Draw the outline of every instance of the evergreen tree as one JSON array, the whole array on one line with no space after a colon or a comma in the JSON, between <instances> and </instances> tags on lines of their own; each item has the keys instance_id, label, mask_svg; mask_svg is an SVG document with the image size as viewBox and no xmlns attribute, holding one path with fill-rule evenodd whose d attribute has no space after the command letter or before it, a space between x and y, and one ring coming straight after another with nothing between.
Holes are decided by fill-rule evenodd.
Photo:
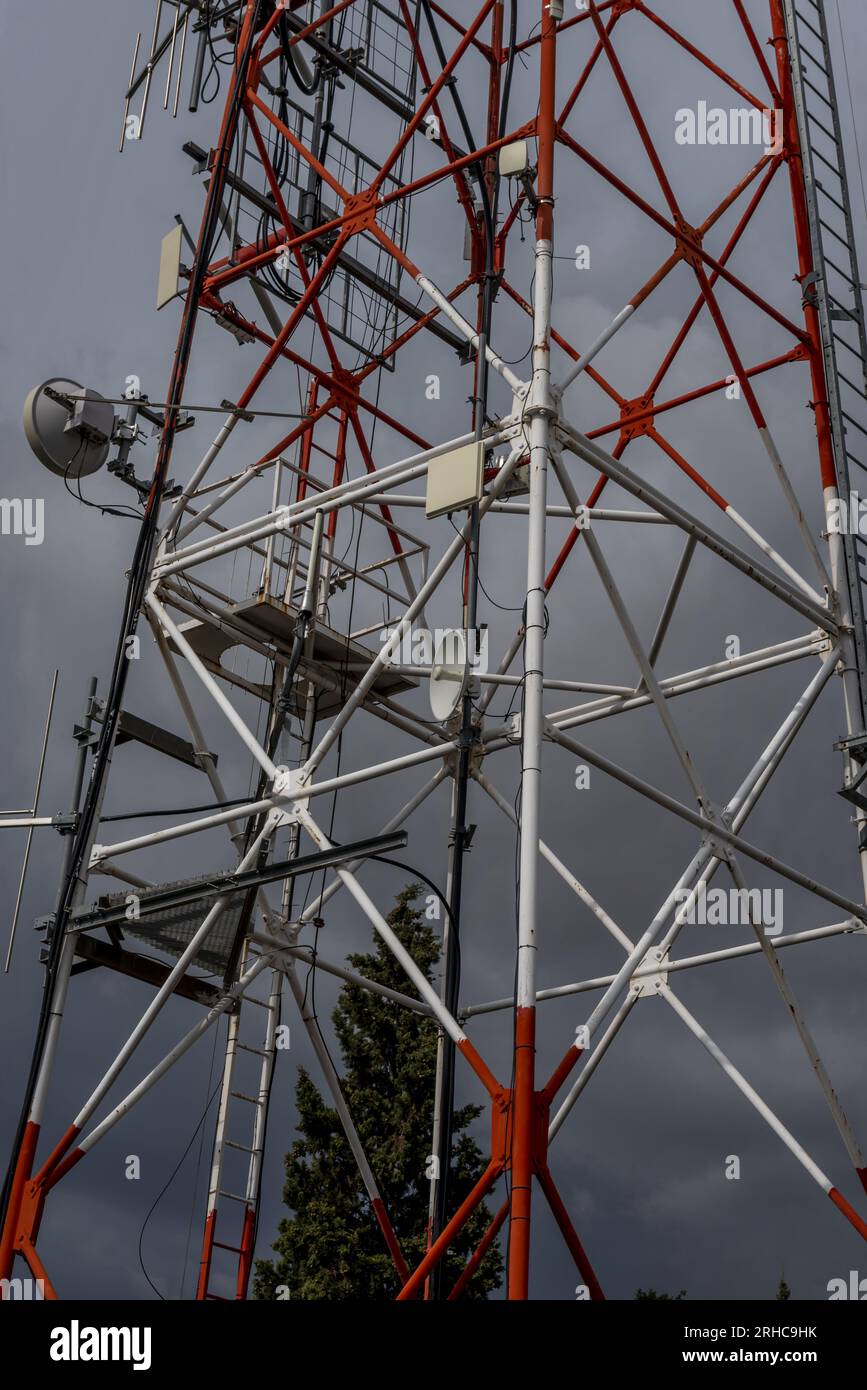
<instances>
[{"instance_id":1,"label":"evergreen tree","mask_svg":"<svg viewBox=\"0 0 867 1390\"><path fill-rule=\"evenodd\" d=\"M775 1301L786 1301L790 1299L791 1295L791 1290L785 1280L784 1276L781 1277L776 1296Z\"/></svg>"},{"instance_id":2,"label":"evergreen tree","mask_svg":"<svg viewBox=\"0 0 867 1390\"><path fill-rule=\"evenodd\" d=\"M438 1029L432 1019L401 1007L349 982L343 986L332 1017L343 1060L342 1088L408 1266L411 1270L425 1252L430 1182L426 1174L430 1146ZM274 1245L277 1259L257 1262L254 1297L275 1298L283 1285L292 1300L393 1300L400 1286L336 1111L326 1104L307 1072L300 1068L296 1089L299 1137L286 1155L283 1199L292 1214L281 1220ZM401 891L387 921L428 979L438 958L439 944L415 903L420 890L416 884ZM450 1205L453 1212L482 1175L486 1160L466 1129L482 1110L470 1105L454 1110ZM408 995L418 996L387 946L376 936L373 953L349 956L354 971ZM483 1205L475 1211L445 1259L445 1288L450 1288L490 1223L490 1211ZM464 1297L482 1299L502 1282L502 1260L497 1248L489 1250Z\"/></svg>"},{"instance_id":3,"label":"evergreen tree","mask_svg":"<svg viewBox=\"0 0 867 1390\"><path fill-rule=\"evenodd\" d=\"M635 1293L635 1300L640 1301L683 1301L686 1297L686 1290L681 1290L675 1295L671 1295L667 1293L659 1293L652 1289L644 1290L640 1288Z\"/></svg>"}]
</instances>

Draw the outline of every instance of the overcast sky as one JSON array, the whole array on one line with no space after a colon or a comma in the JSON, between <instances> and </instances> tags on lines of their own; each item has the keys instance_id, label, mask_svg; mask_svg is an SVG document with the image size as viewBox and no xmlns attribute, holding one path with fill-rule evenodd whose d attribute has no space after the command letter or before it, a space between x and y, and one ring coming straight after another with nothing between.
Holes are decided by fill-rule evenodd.
<instances>
[{"instance_id":1,"label":"overcast sky","mask_svg":"<svg viewBox=\"0 0 867 1390\"><path fill-rule=\"evenodd\" d=\"M6 808L29 803L52 671L62 672L41 804L43 814L67 809L73 749L70 734L92 674L105 690L136 525L81 505L28 452L19 418L28 389L51 376L69 376L114 397L133 373L153 399L162 399L177 331L178 305L154 313L159 243L177 211L196 229L204 192L182 143L214 144L222 100L173 122L161 108L163 75L156 79L144 139L116 152L134 32L150 33L151 4L48 0L36 9L1 3L4 233L2 435L5 497L45 498L45 543L2 536ZM608 1297L626 1299L643 1285L710 1299L771 1298L783 1272L797 1299L817 1299L865 1258L857 1236L663 1001L640 1000L552 1148L551 1165ZM223 1035L213 1030L63 1184L48 1204L39 1250L62 1296L149 1298L137 1254L141 1226L188 1144L217 1078ZM694 832L594 770L588 790L575 790L575 757L546 746L542 834L626 933L638 938L697 848ZM865 1200L766 964L756 956L671 977L678 994L834 1182L863 1211ZM555 328L585 348L671 252L670 240L564 150L557 157ZM845 730L836 676L747 826L750 840L852 898L863 897L835 742ZM636 13L616 27L615 44L688 221L697 226L758 157L750 149L681 147L674 139L677 110L737 101L721 83ZM672 701L672 711L715 802L729 798L816 671L814 658ZM664 435L804 574L809 564L745 405L718 396L660 418ZM665 677L724 659L732 635L746 651L805 633L805 622L710 555L699 552L657 668ZM863 1078L865 942L852 936L784 951L783 963L857 1134L867 1133ZM462 960L465 1005L510 994L514 960L514 829L472 788L469 820L479 823L467 868ZM97 970L74 980L45 1125L51 1145L93 1087L149 999L146 987ZM546 669L560 678L634 685L639 675L584 548L579 543L550 598ZM41 993L33 920L53 909L62 846L51 831L37 832L12 974L0 984L4 1057L0 1134L6 1146L16 1119ZM420 334L381 385L381 406L433 443L469 429L470 374L439 341ZM148 1223L143 1249L149 1276L168 1298L192 1292L211 1143L208 1125L200 1163L198 1140ZM623 951L544 865L541 873L539 988L616 971ZM673 528L599 523L598 537L644 641L649 642L683 543ZM696 295L695 279L683 265L598 359L598 368L627 399L642 395ZM808 374L801 363L758 379L757 394L815 536L823 529ZM600 65L567 124L574 136L662 211L663 199L610 72ZM792 321L801 322L787 176L779 173L731 266ZM482 532L482 619L490 624L491 665L512 636L524 596L526 543L523 523L491 515ZM686 802L690 793L655 711L645 709L578 731L590 745ZM281 1214L282 1155L294 1139L294 1066L318 1067L286 992L293 1047L277 1061L256 1253L265 1255ZM105 814L209 802L203 777L134 745L117 756ZM652 7L759 94L763 78L728 0L653 0ZM467 275L460 210L448 183L413 199L408 250L445 291ZM205 321L198 332L186 395L192 405L235 399L261 357ZM342 795L333 829L341 841L375 832L432 772L431 765ZM659 392L665 400L728 375L727 357L705 311ZM648 439L635 442L624 460L737 544L744 539ZM229 839L217 830L130 862L154 881L231 866ZM718 293L745 363L755 365L791 348L788 334L727 286ZM450 802L444 785L411 820L405 860L445 883ZM185 736L180 710L148 636L125 705ZM532 1296L573 1298L576 1272L538 1197ZM540 1006L538 1074L546 1077L599 996L585 994ZM410 738L363 714L343 742L343 772L412 749ZM856 0L839 0L861 149L865 139L867 16ZM203 693L196 703L230 797L247 794L250 762ZM370 925L338 894L318 944L332 961L369 945ZM173 1001L140 1049L116 1099L192 1024L194 1005ZM344 92L334 116L375 159L395 140L396 129ZM616 420L613 404L585 378L568 392L567 414L585 432ZM470 1035L505 1083L509 1073L509 1013L476 1019ZM840 910L785 884L785 932L839 922ZM527 353L528 323L501 293L495 313L495 346L510 361ZM750 940L749 927L686 927L673 953L683 957ZM278 436L274 421L259 421L225 450L218 477L255 458ZM515 71L509 126L516 130L536 112L537 49ZM864 253L865 209L843 64L838 75L858 236ZM560 42L558 92L564 101L592 44L584 23ZM203 413L179 442L171 472L186 479L220 420ZM532 228L510 242L509 281L527 298L532 292ZM4 899L10 918L25 839L7 830L0 847ZM512 750L489 758L484 770L510 803L518 790L520 762ZM212 571L237 599L252 594L259 576L244 556ZM262 409L297 410L295 371L270 381L256 401ZM479 66L469 65L460 87L474 132L484 129ZM432 624L459 622L457 575L450 576L428 613ZM364 884L386 912L401 877L383 867L364 869ZM259 515L269 507L271 480L251 484L226 519ZM407 509L400 518L439 555L453 533ZM130 504L133 495L103 473L83 485L90 501ZM411 452L393 431L377 427L373 455L381 466ZM417 140L405 176L435 168L441 153ZM358 599L353 628L382 619L379 598ZM315 995L324 1029L337 991L320 974ZM746 4L763 45L769 34L767 0ZM381 535L366 526L359 551L362 562L382 555ZM726 243L744 202L707 239L712 254ZM751 886L781 889L783 880L745 861ZM128 821L102 828L104 843L153 823ZM552 562L569 528L552 519L546 557ZM536 23L532 0L519 0L519 37ZM459 1100L482 1100L474 1081L459 1070ZM572 460L573 482L585 496L594 475ZM150 473L153 443L133 455L140 477ZM574 697L551 690L545 710L565 709ZM575 246L590 246L590 270L575 270ZM492 411L508 411L509 395L494 382ZM126 1180L125 1159L141 1157L141 1180ZM239 695L239 710L256 726L256 702ZM426 399L425 379L440 376L440 400ZM725 1179L728 1156L741 1158L740 1180ZM611 484L605 505L634 505ZM240 656L234 669L255 679L257 666ZM424 689L406 701L427 718ZM239 289L237 303L255 317L254 301ZM837 45L837 0L826 5Z\"/></svg>"}]
</instances>

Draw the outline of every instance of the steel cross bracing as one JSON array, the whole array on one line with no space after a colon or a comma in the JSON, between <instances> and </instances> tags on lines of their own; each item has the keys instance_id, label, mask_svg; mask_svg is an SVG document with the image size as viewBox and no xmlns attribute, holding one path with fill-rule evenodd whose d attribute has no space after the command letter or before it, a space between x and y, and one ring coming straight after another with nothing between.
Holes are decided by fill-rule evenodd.
<instances>
[{"instance_id":1,"label":"steel cross bracing","mask_svg":"<svg viewBox=\"0 0 867 1390\"><path fill-rule=\"evenodd\" d=\"M53 985L52 1022L15 1171L0 1263L5 1278L17 1254L47 1280L35 1244L48 1194L224 1013L230 1015L197 1296L210 1298L216 1250L238 1257L234 1297L246 1297L284 976L317 1056L406 1299L424 1295L450 1241L504 1175L509 1195L449 1297L459 1298L495 1237L508 1224L508 1297L528 1298L534 1189L537 1181L591 1297L603 1291L552 1176L548 1150L632 1010L651 994L665 1002L862 1238L865 1221L679 996L677 973L747 955L762 955L863 1187L867 1164L779 958L783 949L865 932L864 902L751 839L745 824L827 689L843 688L845 786L851 791L864 724L863 613L850 538L815 521L818 490L827 509L848 485L855 408L841 399L853 382L834 354L846 329L857 391L864 360L863 317L824 16L814 1L832 138L852 299L832 287L814 143L800 23L787 0L729 5L744 64L735 74L651 2L612 0L563 17L549 4L509 42L509 6L494 0L458 17L442 6L345 0L331 7L233 5L232 67L221 136L203 171L218 187L223 245L199 238L184 303L246 345L215 394L226 410L216 435L174 467L184 486L163 507L141 607L216 809L120 839L95 830L81 877L113 876L145 893L138 862L223 825L233 843L240 890L231 919L222 897L172 925L175 958L147 1010L61 1138L35 1156L79 936L98 929L99 909L70 916ZM423 697L429 666L405 660L406 640L433 616L464 627L476 568L521 532L524 604L513 636L495 627L496 611L482 590L474 625L489 622L502 644L475 697L467 765L474 816L497 812L519 835L516 995L450 1009L401 944L360 878L364 860L340 858L321 797L397 785L382 834L412 828L414 813L454 777L464 745L458 724L432 722ZM299 962L372 989L435 1020L490 1101L492 1151L482 1179L409 1270L298 972ZM695 834L693 853L661 904L642 902L641 929L629 932L592 892L592 864L577 871L544 838L543 751L561 749ZM635 26L754 112L774 111L774 139L703 216L675 192L671 145L661 142L625 57ZM626 258L623 308L589 337L565 306L569 288L558 257L575 238L562 210L573 183L604 191L661 248L658 267L643 284ZM677 712L682 696L735 689L806 661L805 675L772 728L754 728L748 769L727 786L709 786ZM780 621L772 642L663 676L658 669L701 562ZM622 951L613 972L539 989L547 932L539 903L549 868ZM471 399L463 430L453 417L433 442L379 397L383 367L400 367L421 342L426 366L452 370L458 345ZM113 1088L174 989L213 952L224 952L226 978L188 1033L118 1102ZM413 995L396 993L320 956L310 932L339 892L403 965ZM750 431L751 491L728 501L726 473L676 429L689 407L710 407L734 386ZM580 647L565 672L547 659L581 562L580 602L599 601L632 666L629 681L612 682L601 652ZM701 895L722 867L751 906L745 942L676 957L675 945ZM480 437L485 447L484 493L451 530L425 523L422 489L441 461ZM676 283L689 288L673 344L632 396L615 383L646 303ZM810 382L813 468L806 473L778 440L761 402L784 366ZM634 757L602 754L589 727L647 708L681 782L652 782ZM830 907L834 921L771 938L749 897L757 866ZM437 284L414 200L446 190L466 223L468 260L446 286ZM650 636L627 596L618 560L635 535L664 537L669 574ZM652 200L621 175L587 95L607 81L657 190ZM736 258L776 184L791 194L790 244L755 278ZM551 1075L537 1074L536 1003L595 992ZM279 906L267 898L265 863L317 852L337 856L329 882L298 903L288 866ZM683 392L663 388L699 321L718 343L726 371ZM221 715L228 751L251 758L256 792L232 806L204 728ZM374 19L410 51L403 91L356 51ZM512 1014L511 1077L490 1065L468 1033L475 1017ZM482 204L499 190L498 151L527 140L533 166L507 188L490 249ZM318 91L290 103L272 76L295 48L323 73ZM763 532L757 500L766 481L786 511L785 548ZM361 123L336 104L325 120L338 74L347 100L366 97L392 124ZM366 758L366 713L410 750ZM345 296L358 280L379 307L360 332ZM168 51L158 8L147 71L132 75L133 97ZM510 361L512 328L532 327L530 361ZM476 146L464 152L466 118L453 93L484 93L470 108ZM286 411L287 381L301 392L297 416L286 429L271 417ZM483 302L492 264L496 299L490 335L484 331ZM867 879L863 807L855 801L862 888ZM145 918L135 931L158 948L167 928ZM778 346L764 361L743 355L766 333ZM520 698L520 713L492 713L500 695ZM504 105L516 57L529 71ZM503 778L520 749L520 794ZM176 50L181 19L181 5L166 5ZM349 772L336 757L359 730ZM514 243L530 225L529 265ZM485 924L494 952L512 940ZM572 837L580 849L583 808L579 800ZM240 1156L242 1178L228 1177L229 1155ZM208 414L184 438L205 438ZM338 43L341 16L358 27ZM492 872L478 856L464 874Z\"/></svg>"}]
</instances>

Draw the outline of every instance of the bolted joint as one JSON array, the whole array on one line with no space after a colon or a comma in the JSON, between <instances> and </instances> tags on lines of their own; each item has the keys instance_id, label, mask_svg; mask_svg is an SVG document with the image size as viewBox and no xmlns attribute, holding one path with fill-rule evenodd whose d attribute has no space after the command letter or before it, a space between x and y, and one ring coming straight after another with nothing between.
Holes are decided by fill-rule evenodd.
<instances>
[{"instance_id":1,"label":"bolted joint","mask_svg":"<svg viewBox=\"0 0 867 1390\"><path fill-rule=\"evenodd\" d=\"M540 381L538 371L531 382L526 403L523 410L523 420L542 418L554 423L559 422L559 412L558 403L554 395L548 380Z\"/></svg>"}]
</instances>

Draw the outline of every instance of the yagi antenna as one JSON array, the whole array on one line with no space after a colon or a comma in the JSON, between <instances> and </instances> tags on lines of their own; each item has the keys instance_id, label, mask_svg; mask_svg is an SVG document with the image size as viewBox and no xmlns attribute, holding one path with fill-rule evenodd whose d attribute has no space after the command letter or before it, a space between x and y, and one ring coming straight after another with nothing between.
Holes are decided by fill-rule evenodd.
<instances>
[{"instance_id":1,"label":"yagi antenna","mask_svg":"<svg viewBox=\"0 0 867 1390\"><path fill-rule=\"evenodd\" d=\"M188 30L191 24L191 14L199 9L196 0L157 0L150 49L146 61L138 75L136 71L142 36L140 32L136 35L128 86L125 96L121 133L118 149L122 153L127 139L139 140L143 132L148 107L153 73L164 56L168 51L168 63L163 99L163 109L168 108L175 63L175 56L179 35L180 46L171 116L177 117ZM207 38L209 22L207 18L201 24L199 50L202 58L197 60L197 81L201 81L201 70ZM167 32L160 38L160 32L163 8L167 4L172 8L173 14ZM130 113L131 100L141 87L144 87L139 113Z\"/></svg>"}]
</instances>

